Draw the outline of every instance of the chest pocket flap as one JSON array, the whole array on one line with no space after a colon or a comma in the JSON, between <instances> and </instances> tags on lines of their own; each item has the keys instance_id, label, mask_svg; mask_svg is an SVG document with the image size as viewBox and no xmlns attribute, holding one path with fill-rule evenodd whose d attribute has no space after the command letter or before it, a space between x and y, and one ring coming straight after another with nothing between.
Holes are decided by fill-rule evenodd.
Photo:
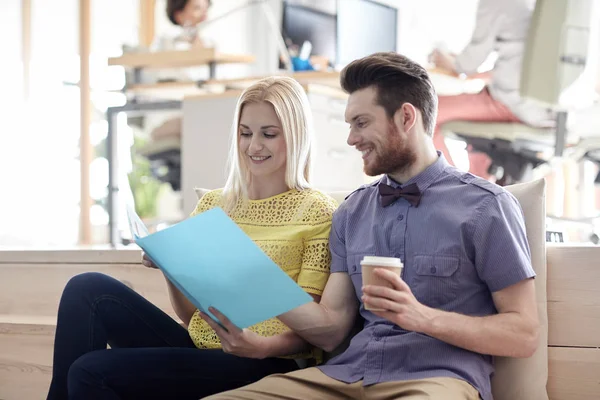
<instances>
[{"instance_id":1,"label":"chest pocket flap","mask_svg":"<svg viewBox=\"0 0 600 400\"><path fill-rule=\"evenodd\" d=\"M459 264L459 258L454 256L426 255L419 255L414 258L416 274L421 276L444 277L451 277L458 270Z\"/></svg>"},{"instance_id":2,"label":"chest pocket flap","mask_svg":"<svg viewBox=\"0 0 600 400\"><path fill-rule=\"evenodd\" d=\"M459 257L438 255L419 255L414 257L414 263L415 273L412 280L411 288L416 298L422 303L431 307L442 307L455 299L458 291L458 284L457 273L460 262Z\"/></svg>"}]
</instances>

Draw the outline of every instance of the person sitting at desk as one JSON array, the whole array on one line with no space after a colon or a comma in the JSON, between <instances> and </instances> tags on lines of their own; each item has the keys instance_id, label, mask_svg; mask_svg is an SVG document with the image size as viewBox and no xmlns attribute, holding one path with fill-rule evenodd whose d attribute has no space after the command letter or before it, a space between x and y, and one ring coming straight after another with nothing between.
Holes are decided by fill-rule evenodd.
<instances>
[{"instance_id":1,"label":"person sitting at desk","mask_svg":"<svg viewBox=\"0 0 600 400\"><path fill-rule=\"evenodd\" d=\"M497 58L493 70L488 73L489 82L483 90L476 94L463 94L451 96L439 96L438 112L434 142L437 149L441 150L450 163L453 162L445 143L440 127L447 122L459 120L466 121L493 122L521 122L534 126L547 126L552 117L548 110L520 97L519 91L521 68L525 45L535 0L479 0L475 26L470 42L461 53L455 56L439 48L435 49L430 56L430 60L439 68L457 75L463 74L468 76L477 75L477 70L492 52L497 52ZM488 172L492 160L485 154L469 151L470 172L486 179L494 179Z\"/></svg>"},{"instance_id":2,"label":"person sitting at desk","mask_svg":"<svg viewBox=\"0 0 600 400\"><path fill-rule=\"evenodd\" d=\"M159 34L152 43L150 50L154 52L174 50L187 50L193 47L206 47L210 46L212 41L205 37L200 36L197 26L208 18L208 12L212 3L211 0L167 0L166 10L166 14L169 20L173 24L166 31ZM144 70L142 74L142 79L144 82L187 81L196 81L205 78L206 73L205 68L199 67L187 67L185 68L163 68L154 71Z\"/></svg>"},{"instance_id":3,"label":"person sitting at desk","mask_svg":"<svg viewBox=\"0 0 600 400\"><path fill-rule=\"evenodd\" d=\"M172 307L186 328L121 282L100 273L85 273L72 278L65 287L60 301L54 348L52 379L48 400L105 399L198 399L211 394L245 385L268 375L296 370L298 365L295 359L304 358L319 362L321 355L275 317L243 331L232 325L217 311L210 311L220 317L227 331L215 324L210 317L201 314L173 284L167 280ZM330 255L328 245L332 216L337 204L332 198L310 187L309 172L313 146L313 122L308 98L301 85L290 77L271 77L257 82L242 93L236 108L228 177L224 188L208 192L199 201L193 215L215 207L222 207L271 259L318 302L329 276ZM145 255L142 263L148 267L155 267Z\"/></svg>"},{"instance_id":4,"label":"person sitting at desk","mask_svg":"<svg viewBox=\"0 0 600 400\"><path fill-rule=\"evenodd\" d=\"M193 45L203 46L204 44L198 34L197 25L206 20L208 16L208 10L211 5L211 0L167 0L166 12L169 19L174 25L183 28L183 31L178 34L175 38L175 42L179 41Z\"/></svg>"},{"instance_id":5,"label":"person sitting at desk","mask_svg":"<svg viewBox=\"0 0 600 400\"><path fill-rule=\"evenodd\" d=\"M180 143L182 122L183 118L181 112L175 112L166 118L162 115L154 116L150 114L145 114L145 122L150 128L150 142L138 152L160 167L153 168L154 176L161 181L169 183L174 191L179 191L181 182L180 161ZM193 47L206 47L208 43L206 39L199 36L197 25L208 19L208 11L211 5L211 0L168 0L166 6L166 14L173 27L157 37L151 47L150 51L186 50ZM141 83L150 83L180 81L198 81L207 77L207 68L202 66L195 66L191 67L175 67L155 69L143 69L141 73Z\"/></svg>"},{"instance_id":6,"label":"person sitting at desk","mask_svg":"<svg viewBox=\"0 0 600 400\"><path fill-rule=\"evenodd\" d=\"M493 356L529 357L537 350L539 325L531 260L522 211L517 200L505 189L449 165L442 154L436 152L432 140L437 101L434 89L425 68L398 53L379 53L351 62L341 73L341 86L349 95L345 116L350 126L348 143L362 153L365 172L371 176L384 175L381 179L361 187L349 195L335 212L330 236L331 272L320 303L311 302L278 316L284 323L309 342L328 351L337 348L350 333L358 313L364 322L363 329L353 337L345 351L318 367L271 376L239 389L211 396L209 400L298 400L379 399L492 400L491 377L493 370ZM400 258L404 266L401 275L377 268L375 273L389 285L363 285L363 256L382 256Z\"/></svg>"}]
</instances>

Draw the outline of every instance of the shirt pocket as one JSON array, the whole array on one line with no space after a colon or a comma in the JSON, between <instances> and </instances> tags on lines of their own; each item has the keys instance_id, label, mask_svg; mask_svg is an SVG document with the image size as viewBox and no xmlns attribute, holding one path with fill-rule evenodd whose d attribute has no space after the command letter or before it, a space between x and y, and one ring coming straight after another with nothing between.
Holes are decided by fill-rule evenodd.
<instances>
[{"instance_id":1,"label":"shirt pocket","mask_svg":"<svg viewBox=\"0 0 600 400\"><path fill-rule=\"evenodd\" d=\"M415 272L411 289L418 301L425 305L432 307L440 308L457 298L458 291L458 271L460 264L460 260L458 256L433 255L418 255L414 257L414 264Z\"/></svg>"}]
</instances>

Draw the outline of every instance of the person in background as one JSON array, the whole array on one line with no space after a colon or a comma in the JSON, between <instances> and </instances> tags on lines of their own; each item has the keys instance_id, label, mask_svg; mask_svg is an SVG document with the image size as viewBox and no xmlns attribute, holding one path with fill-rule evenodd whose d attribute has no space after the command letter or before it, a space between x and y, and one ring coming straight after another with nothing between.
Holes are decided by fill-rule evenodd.
<instances>
[{"instance_id":1,"label":"person in background","mask_svg":"<svg viewBox=\"0 0 600 400\"><path fill-rule=\"evenodd\" d=\"M275 317L244 330L232 325L218 310L211 310L221 321L223 328L201 312L167 279L171 303L183 326L136 292L112 277L98 273L85 273L72 278L65 287L60 301L54 347L52 379L48 400L119 399L196 399L256 381L270 374L288 372L298 369L297 359L303 358L314 364L320 362L322 353L311 346ZM308 99L301 85L290 77L272 77L261 80L243 92L236 108L228 177L224 188L205 193L192 215L220 206L272 260L318 302L329 276L330 258L328 241L333 213L337 205L334 199L310 187L309 176L313 145L313 121ZM156 267L144 254L143 265Z\"/></svg>"},{"instance_id":2,"label":"person in background","mask_svg":"<svg viewBox=\"0 0 600 400\"><path fill-rule=\"evenodd\" d=\"M169 20L175 25L184 29L179 35L175 37L175 41L179 41L197 46L205 46L199 35L197 29L197 25L206 20L208 16L208 11L211 4L211 0L167 0L166 13Z\"/></svg>"},{"instance_id":3,"label":"person in background","mask_svg":"<svg viewBox=\"0 0 600 400\"><path fill-rule=\"evenodd\" d=\"M479 0L476 17L475 27L470 41L460 54L455 55L436 47L429 58L436 67L454 74L470 76L478 75L478 68L493 52L497 52L497 59L492 70L487 75L488 82L483 90L475 94L464 94L449 96L439 96L438 114L434 139L435 147L442 152L449 162L453 163L440 128L445 123L458 120L484 122L520 122L535 126L548 126L552 117L548 110L519 97L521 67L530 21L536 0ZM470 172L486 179L495 180L488 172L492 160L485 154L469 150Z\"/></svg>"}]
</instances>

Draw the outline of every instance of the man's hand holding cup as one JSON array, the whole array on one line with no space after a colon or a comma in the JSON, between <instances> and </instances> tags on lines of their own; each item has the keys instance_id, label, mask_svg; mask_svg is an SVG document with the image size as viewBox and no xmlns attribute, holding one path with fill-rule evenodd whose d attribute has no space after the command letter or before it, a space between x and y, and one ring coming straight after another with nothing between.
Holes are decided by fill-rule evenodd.
<instances>
[{"instance_id":1,"label":"man's hand holding cup","mask_svg":"<svg viewBox=\"0 0 600 400\"><path fill-rule=\"evenodd\" d=\"M401 275L403 267L401 260L397 258L385 257L376 257L366 256L361 262L363 281L363 294L362 298L365 309L370 311L379 316L392 322L406 330L420 332L425 332L427 326L433 317L434 310L422 304L416 299L408 285L402 280Z\"/></svg>"}]
</instances>

